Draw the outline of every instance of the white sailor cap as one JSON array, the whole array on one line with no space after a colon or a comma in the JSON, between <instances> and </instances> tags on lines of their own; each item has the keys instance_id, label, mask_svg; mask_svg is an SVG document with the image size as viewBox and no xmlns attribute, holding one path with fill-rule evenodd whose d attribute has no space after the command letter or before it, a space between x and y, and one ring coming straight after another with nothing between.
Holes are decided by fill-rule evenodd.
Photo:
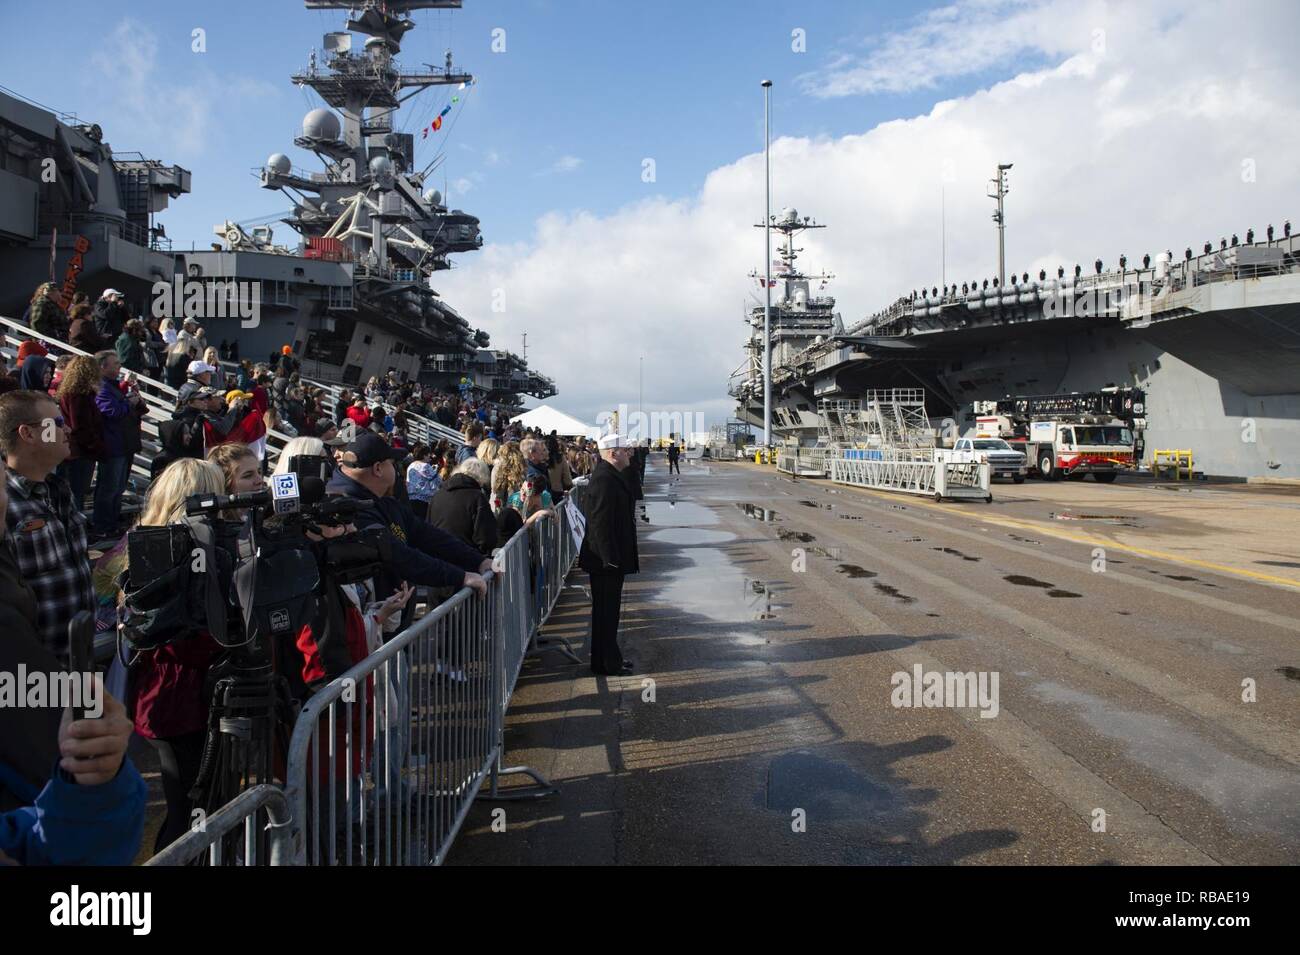
<instances>
[{"instance_id":1,"label":"white sailor cap","mask_svg":"<svg viewBox=\"0 0 1300 955\"><path fill-rule=\"evenodd\" d=\"M598 448L601 450L614 449L622 447L630 447L631 445L626 436L615 433L610 433L600 437L598 441Z\"/></svg>"}]
</instances>

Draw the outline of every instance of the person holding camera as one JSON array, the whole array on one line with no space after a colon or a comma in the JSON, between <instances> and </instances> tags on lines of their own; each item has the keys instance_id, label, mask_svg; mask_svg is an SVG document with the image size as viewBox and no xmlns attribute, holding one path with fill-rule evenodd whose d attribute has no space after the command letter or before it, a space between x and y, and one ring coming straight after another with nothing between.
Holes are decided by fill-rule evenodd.
<instances>
[{"instance_id":1,"label":"person holding camera","mask_svg":"<svg viewBox=\"0 0 1300 955\"><path fill-rule=\"evenodd\" d=\"M188 830L191 806L190 792L198 777L208 723L207 675L222 649L207 630L187 634L148 651L141 651L132 662L130 701L136 732L149 741L159 756L167 814L153 846L156 854ZM171 463L148 489L139 521L139 527L162 527L180 522L186 515L186 500L193 494L223 495L228 487L221 467L207 461L185 458Z\"/></svg>"},{"instance_id":2,"label":"person holding camera","mask_svg":"<svg viewBox=\"0 0 1300 955\"><path fill-rule=\"evenodd\" d=\"M396 476L395 462L405 456L405 451L393 449L373 432L359 431L354 441L347 445L339 456L339 467L327 486L328 494L349 497L373 505L358 516L357 528L382 527L392 536L392 567L376 579L377 599L384 600L397 590L397 579L434 587L470 587L481 596L486 596L486 582L481 575L491 567L491 559L450 534L417 518L407 505L391 496Z\"/></svg>"}]
</instances>

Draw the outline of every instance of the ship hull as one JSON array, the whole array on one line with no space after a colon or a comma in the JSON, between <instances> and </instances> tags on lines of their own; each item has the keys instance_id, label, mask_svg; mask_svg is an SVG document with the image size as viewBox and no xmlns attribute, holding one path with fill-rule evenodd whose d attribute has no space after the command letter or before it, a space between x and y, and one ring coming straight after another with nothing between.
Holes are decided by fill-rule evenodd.
<instances>
[{"instance_id":1,"label":"ship hull","mask_svg":"<svg viewBox=\"0 0 1300 955\"><path fill-rule=\"evenodd\" d=\"M1049 325L1019 327L1013 340L953 332L915 337L928 339L915 357L863 357L827 372L809 387L774 395L774 409L785 410L808 402L809 391L824 397L854 397L876 388L926 386L928 411L933 419L953 418L962 433L974 426L973 402L999 399L1010 395L1085 392L1112 385L1140 387L1146 391L1146 449L1191 449L1196 470L1219 476L1246 478L1300 478L1300 305L1281 304L1274 306L1228 309L1130 327L1116 319L1062 327ZM810 444L807 431L774 424L775 440Z\"/></svg>"}]
</instances>

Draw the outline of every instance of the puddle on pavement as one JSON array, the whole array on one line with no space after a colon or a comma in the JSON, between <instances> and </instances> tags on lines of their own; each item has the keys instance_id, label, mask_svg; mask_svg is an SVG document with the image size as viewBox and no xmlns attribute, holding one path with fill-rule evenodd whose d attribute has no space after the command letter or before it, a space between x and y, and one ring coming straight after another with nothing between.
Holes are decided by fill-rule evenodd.
<instances>
[{"instance_id":1,"label":"puddle on pavement","mask_svg":"<svg viewBox=\"0 0 1300 955\"><path fill-rule=\"evenodd\" d=\"M735 535L729 532L691 527L669 527L654 532L648 535L648 540L671 544L690 546L727 543L736 539Z\"/></svg>"},{"instance_id":2,"label":"puddle on pavement","mask_svg":"<svg viewBox=\"0 0 1300 955\"><path fill-rule=\"evenodd\" d=\"M863 520L863 517L859 515L855 515L845 514L842 513L836 516L841 519L852 520Z\"/></svg>"},{"instance_id":3,"label":"puddle on pavement","mask_svg":"<svg viewBox=\"0 0 1300 955\"><path fill-rule=\"evenodd\" d=\"M941 616L939 613L933 612L927 612L925 616L930 617L937 618Z\"/></svg>"},{"instance_id":4,"label":"puddle on pavement","mask_svg":"<svg viewBox=\"0 0 1300 955\"><path fill-rule=\"evenodd\" d=\"M979 562L982 558L969 556L954 548L946 547L934 547L932 550L959 557L964 561L973 562Z\"/></svg>"},{"instance_id":5,"label":"puddle on pavement","mask_svg":"<svg viewBox=\"0 0 1300 955\"><path fill-rule=\"evenodd\" d=\"M799 504L811 508L825 509L829 510L834 508L833 504L814 501L812 500L803 499L798 501Z\"/></svg>"},{"instance_id":6,"label":"puddle on pavement","mask_svg":"<svg viewBox=\"0 0 1300 955\"><path fill-rule=\"evenodd\" d=\"M666 501L649 501L645 503L646 510L652 524L663 526L705 526L719 523L718 515L709 508L690 501L670 499Z\"/></svg>"},{"instance_id":7,"label":"puddle on pavement","mask_svg":"<svg viewBox=\"0 0 1300 955\"><path fill-rule=\"evenodd\" d=\"M1013 584L1020 586L1034 587L1046 589L1055 588L1054 584L1023 575L1015 574L1004 576L1004 580Z\"/></svg>"},{"instance_id":8,"label":"puddle on pavement","mask_svg":"<svg viewBox=\"0 0 1300 955\"><path fill-rule=\"evenodd\" d=\"M842 549L837 547L829 548L818 546L807 548L807 552L812 554L834 560L840 560Z\"/></svg>"},{"instance_id":9,"label":"puddle on pavement","mask_svg":"<svg viewBox=\"0 0 1300 955\"><path fill-rule=\"evenodd\" d=\"M1104 523L1116 526L1139 528L1145 526L1130 515L1078 514L1073 514L1066 512L1049 512L1049 518L1061 521L1088 521Z\"/></svg>"},{"instance_id":10,"label":"puddle on pavement","mask_svg":"<svg viewBox=\"0 0 1300 955\"><path fill-rule=\"evenodd\" d=\"M901 593L896 587L876 581L872 583L876 590L893 598L904 604L910 604L915 602L917 598Z\"/></svg>"},{"instance_id":11,"label":"puddle on pavement","mask_svg":"<svg viewBox=\"0 0 1300 955\"><path fill-rule=\"evenodd\" d=\"M1211 649L1217 652L1226 653L1233 655L1242 655L1248 652L1245 648L1224 641L1216 640L1211 641ZM1300 675L1300 670L1296 672Z\"/></svg>"},{"instance_id":12,"label":"puddle on pavement","mask_svg":"<svg viewBox=\"0 0 1300 955\"><path fill-rule=\"evenodd\" d=\"M1127 616L1132 615L1132 612L1128 611L1120 610L1115 612L1118 614Z\"/></svg>"},{"instance_id":13,"label":"puddle on pavement","mask_svg":"<svg viewBox=\"0 0 1300 955\"><path fill-rule=\"evenodd\" d=\"M780 519L776 511L746 502L738 502L734 505L738 508L749 518L763 522L774 522Z\"/></svg>"},{"instance_id":14,"label":"puddle on pavement","mask_svg":"<svg viewBox=\"0 0 1300 955\"><path fill-rule=\"evenodd\" d=\"M914 543L921 542L925 542L925 539L917 536L910 537L904 538L904 542Z\"/></svg>"},{"instance_id":15,"label":"puddle on pavement","mask_svg":"<svg viewBox=\"0 0 1300 955\"><path fill-rule=\"evenodd\" d=\"M1078 598L1082 596L1081 594L1059 589L1048 590L1048 596L1055 598Z\"/></svg>"},{"instance_id":16,"label":"puddle on pavement","mask_svg":"<svg viewBox=\"0 0 1300 955\"><path fill-rule=\"evenodd\" d=\"M1276 668L1276 672L1280 673L1288 679L1293 680L1300 681L1300 667L1287 666Z\"/></svg>"},{"instance_id":17,"label":"puddle on pavement","mask_svg":"<svg viewBox=\"0 0 1300 955\"><path fill-rule=\"evenodd\" d=\"M857 768L804 751L779 754L769 765L763 799L764 807L787 815L795 808L803 809L811 818L860 820L869 815L887 812L898 808L898 798L892 790L864 776Z\"/></svg>"},{"instance_id":18,"label":"puddle on pavement","mask_svg":"<svg viewBox=\"0 0 1300 955\"><path fill-rule=\"evenodd\" d=\"M1255 561L1256 564L1271 566L1291 568L1300 568L1300 562L1284 561L1261 560L1259 561Z\"/></svg>"},{"instance_id":19,"label":"puddle on pavement","mask_svg":"<svg viewBox=\"0 0 1300 955\"><path fill-rule=\"evenodd\" d=\"M858 565L853 564L841 563L836 568L838 572L855 579L877 577L877 573L865 569Z\"/></svg>"},{"instance_id":20,"label":"puddle on pavement","mask_svg":"<svg viewBox=\"0 0 1300 955\"><path fill-rule=\"evenodd\" d=\"M1014 540L1025 543L1038 545L1042 543L1040 541L1024 537L1014 534L1008 534L1007 536Z\"/></svg>"},{"instance_id":21,"label":"puddle on pavement","mask_svg":"<svg viewBox=\"0 0 1300 955\"><path fill-rule=\"evenodd\" d=\"M724 552L710 547L696 547L681 551L681 556L690 561L689 565L681 567L667 575L667 582L655 598L672 607L719 622L740 623L756 620L773 619L784 606L773 603L770 583L747 577L733 564Z\"/></svg>"},{"instance_id":22,"label":"puddle on pavement","mask_svg":"<svg viewBox=\"0 0 1300 955\"><path fill-rule=\"evenodd\" d=\"M1129 759L1208 801L1222 812L1225 825L1279 835L1291 841L1300 836L1300 800L1295 799L1300 772L1278 769L1248 761L1215 746L1213 742L1162 716L1117 708L1115 702L1050 682L1033 685L1032 692L1045 701L1070 707L1092 730L1125 744Z\"/></svg>"},{"instance_id":23,"label":"puddle on pavement","mask_svg":"<svg viewBox=\"0 0 1300 955\"><path fill-rule=\"evenodd\" d=\"M783 528L778 530L778 535L781 540L786 541L795 541L803 543L809 543L817 539L811 533L788 530Z\"/></svg>"}]
</instances>

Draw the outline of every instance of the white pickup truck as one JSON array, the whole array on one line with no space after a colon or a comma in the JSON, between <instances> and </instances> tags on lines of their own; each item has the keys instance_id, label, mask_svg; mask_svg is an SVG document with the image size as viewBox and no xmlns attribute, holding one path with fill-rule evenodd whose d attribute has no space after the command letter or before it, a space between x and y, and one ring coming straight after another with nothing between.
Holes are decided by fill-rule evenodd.
<instances>
[{"instance_id":1,"label":"white pickup truck","mask_svg":"<svg viewBox=\"0 0 1300 955\"><path fill-rule=\"evenodd\" d=\"M990 466L991 477L1011 477L1016 484L1023 484L1027 471L1027 464L1025 454L1012 448L1004 439L989 437L968 437L958 439L953 447L955 451L971 452L978 458L987 459Z\"/></svg>"}]
</instances>

